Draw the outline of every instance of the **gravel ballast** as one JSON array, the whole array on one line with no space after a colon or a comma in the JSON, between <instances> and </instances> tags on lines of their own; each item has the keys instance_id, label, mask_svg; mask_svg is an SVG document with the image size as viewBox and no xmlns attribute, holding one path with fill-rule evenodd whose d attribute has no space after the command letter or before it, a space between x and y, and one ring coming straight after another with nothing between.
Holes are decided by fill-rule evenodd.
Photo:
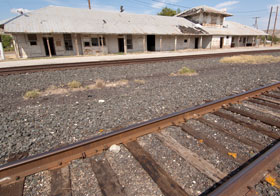
<instances>
[{"instance_id":1,"label":"gravel ballast","mask_svg":"<svg viewBox=\"0 0 280 196\"><path fill-rule=\"evenodd\" d=\"M5 163L11 155L21 152L27 152L31 155L47 151L56 147L105 133L118 128L125 127L133 123L140 122L195 105L254 88L274 82L280 78L280 67L278 63L261 65L235 64L219 64L219 58L188 60L118 66L99 67L86 69L47 72L5 76L0 77L0 94L1 98L0 109L0 146L1 150L0 157L0 164ZM84 85L93 83L98 79L111 82L125 79L129 81L126 86L79 91L65 94L48 96L27 100L23 99L23 95L28 91L35 89L42 91L46 89L51 85L64 86L70 81L77 80ZM197 71L198 75L194 76L170 76L184 66L188 67ZM144 84L133 81L136 79L145 80ZM277 57L280 53L274 53ZM100 133L100 129L105 130Z\"/></svg>"}]
</instances>

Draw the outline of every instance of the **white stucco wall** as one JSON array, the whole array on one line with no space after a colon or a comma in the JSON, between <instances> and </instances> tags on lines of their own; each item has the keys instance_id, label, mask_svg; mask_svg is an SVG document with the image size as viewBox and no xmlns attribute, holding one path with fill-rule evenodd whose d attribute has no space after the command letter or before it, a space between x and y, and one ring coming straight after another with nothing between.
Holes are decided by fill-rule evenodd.
<instances>
[{"instance_id":1,"label":"white stucco wall","mask_svg":"<svg viewBox=\"0 0 280 196\"><path fill-rule=\"evenodd\" d=\"M211 47L214 48L220 48L220 38L223 37L224 39L223 44L223 48L227 48L231 47L231 41L232 37L230 36L213 36L212 39Z\"/></svg>"},{"instance_id":2,"label":"white stucco wall","mask_svg":"<svg viewBox=\"0 0 280 196\"><path fill-rule=\"evenodd\" d=\"M4 60L4 51L3 46L1 41L0 43L0 60Z\"/></svg>"}]
</instances>

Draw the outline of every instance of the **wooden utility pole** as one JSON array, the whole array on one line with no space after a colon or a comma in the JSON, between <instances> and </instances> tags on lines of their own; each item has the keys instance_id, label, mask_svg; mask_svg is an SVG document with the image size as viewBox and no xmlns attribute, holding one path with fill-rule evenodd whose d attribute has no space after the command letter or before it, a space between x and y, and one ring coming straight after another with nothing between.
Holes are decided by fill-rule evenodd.
<instances>
[{"instance_id":1,"label":"wooden utility pole","mask_svg":"<svg viewBox=\"0 0 280 196\"><path fill-rule=\"evenodd\" d=\"M258 18L261 18L259 17L253 17L254 20L255 18L255 22L254 26L257 30L258 28Z\"/></svg>"},{"instance_id":2,"label":"wooden utility pole","mask_svg":"<svg viewBox=\"0 0 280 196\"><path fill-rule=\"evenodd\" d=\"M88 0L88 5L90 10L91 8L91 4L90 0Z\"/></svg>"},{"instance_id":3,"label":"wooden utility pole","mask_svg":"<svg viewBox=\"0 0 280 196\"><path fill-rule=\"evenodd\" d=\"M267 34L268 34L270 26L271 19L273 8L273 6L271 6L271 9L269 18L267 30Z\"/></svg>"},{"instance_id":4,"label":"wooden utility pole","mask_svg":"<svg viewBox=\"0 0 280 196\"><path fill-rule=\"evenodd\" d=\"M275 32L277 21L278 11L279 7L277 6L275 18L275 21L273 31L271 45L272 45L275 34Z\"/></svg>"}]
</instances>

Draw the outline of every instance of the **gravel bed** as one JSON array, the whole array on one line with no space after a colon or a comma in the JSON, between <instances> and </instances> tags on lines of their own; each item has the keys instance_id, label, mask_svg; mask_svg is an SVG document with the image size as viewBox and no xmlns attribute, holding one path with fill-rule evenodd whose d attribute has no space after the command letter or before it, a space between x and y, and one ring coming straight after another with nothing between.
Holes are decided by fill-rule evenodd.
<instances>
[{"instance_id":1,"label":"gravel bed","mask_svg":"<svg viewBox=\"0 0 280 196\"><path fill-rule=\"evenodd\" d=\"M232 160L221 155L211 148L202 143L201 143L191 136L182 131L181 128L175 127L169 127L165 130L169 132L171 136L175 139L182 145L200 156L204 159L208 161L213 165L220 170L225 173L228 173L232 171L238 167L238 164L233 161ZM189 120L187 124L187 125L192 126L192 120Z\"/></svg>"},{"instance_id":2,"label":"gravel bed","mask_svg":"<svg viewBox=\"0 0 280 196\"><path fill-rule=\"evenodd\" d=\"M242 157L244 157L248 159L250 158L250 152L255 150L257 150L252 147L248 146L233 138L232 137L225 134L224 133L210 127L206 125L195 120L191 120L188 124L192 127L197 131L207 136L207 138L215 140L215 141L223 146L227 149L229 153L237 153L237 156L242 155Z\"/></svg>"},{"instance_id":3,"label":"gravel bed","mask_svg":"<svg viewBox=\"0 0 280 196\"><path fill-rule=\"evenodd\" d=\"M75 196L92 196L90 195L98 196L102 196L101 190L100 189L96 178L91 166L90 160L91 159L87 158L85 159L81 159L72 161L70 165L69 164L70 170L72 195Z\"/></svg>"},{"instance_id":4,"label":"gravel bed","mask_svg":"<svg viewBox=\"0 0 280 196\"><path fill-rule=\"evenodd\" d=\"M280 135L280 128L279 128L265 124L257 120L254 120L248 117L243 116L239 114L233 113L229 111L221 109L220 111L223 111L221 112L226 113L232 115L238 119L240 119L252 124L254 124L261 127L265 128L279 135ZM264 137L266 138L265 134Z\"/></svg>"},{"instance_id":5,"label":"gravel bed","mask_svg":"<svg viewBox=\"0 0 280 196\"><path fill-rule=\"evenodd\" d=\"M155 196L163 196L162 192L150 177L147 173L133 156L123 145L120 145L121 149L118 153L109 151L108 152L107 150L105 155L112 168L117 175L118 178L120 183L125 189L124 189L127 195L128 196L150 196L148 195Z\"/></svg>"},{"instance_id":6,"label":"gravel bed","mask_svg":"<svg viewBox=\"0 0 280 196\"><path fill-rule=\"evenodd\" d=\"M5 76L0 77L0 126L0 164L6 163L10 155L28 151L32 155L47 151L56 146L74 142L111 131L117 127L124 127L130 124L146 120L183 109L194 105L203 103L208 100L214 100L225 96L271 83L280 78L280 68L279 63L260 65L221 64L219 58L186 60L154 63L100 67L76 70L57 71ZM102 79L106 81L115 81L125 79L129 81L127 86L112 88L105 88L69 93L65 95L55 95L36 98L32 100L24 100L23 95L28 91L34 89L46 90L50 85L63 86L73 80L81 81L83 85L92 83L97 79ZM176 71L185 66L197 70L198 76L169 76ZM145 80L145 84L140 84L134 81L136 79ZM273 53L277 57L280 53ZM100 100L105 100L101 104ZM104 129L102 133L98 131Z\"/></svg>"},{"instance_id":7,"label":"gravel bed","mask_svg":"<svg viewBox=\"0 0 280 196\"><path fill-rule=\"evenodd\" d=\"M233 122L229 120L222 118L212 114L206 114L204 117L208 120L216 122L230 132L240 137L243 137L249 139L258 143L266 146L272 143L273 141L273 139L272 139L267 136L252 130L241 125Z\"/></svg>"},{"instance_id":8,"label":"gravel bed","mask_svg":"<svg viewBox=\"0 0 280 196\"><path fill-rule=\"evenodd\" d=\"M164 145L153 135L150 134L145 136L138 139L139 143L145 150L151 154L153 158L171 177L174 180L190 195L199 195L213 185L214 183L203 174L193 167L185 160L176 153Z\"/></svg>"},{"instance_id":9,"label":"gravel bed","mask_svg":"<svg viewBox=\"0 0 280 196\"><path fill-rule=\"evenodd\" d=\"M50 172L48 171L43 171L30 176L28 176L25 178L24 185L23 196L35 196L50 195L51 189L51 179Z\"/></svg>"}]
</instances>

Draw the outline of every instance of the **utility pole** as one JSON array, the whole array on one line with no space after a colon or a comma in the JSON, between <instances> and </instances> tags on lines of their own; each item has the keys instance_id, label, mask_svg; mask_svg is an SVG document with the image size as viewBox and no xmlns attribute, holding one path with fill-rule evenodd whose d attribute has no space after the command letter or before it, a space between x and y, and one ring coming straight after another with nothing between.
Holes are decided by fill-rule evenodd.
<instances>
[{"instance_id":1,"label":"utility pole","mask_svg":"<svg viewBox=\"0 0 280 196\"><path fill-rule=\"evenodd\" d=\"M255 18L255 22L254 26L257 30L258 28L258 18L261 18L259 17L253 17L254 20Z\"/></svg>"},{"instance_id":2,"label":"utility pole","mask_svg":"<svg viewBox=\"0 0 280 196\"><path fill-rule=\"evenodd\" d=\"M267 30L267 34L268 34L270 26L271 19L273 8L273 6L271 6L271 9L269 18Z\"/></svg>"},{"instance_id":3,"label":"utility pole","mask_svg":"<svg viewBox=\"0 0 280 196\"><path fill-rule=\"evenodd\" d=\"M278 11L279 7L277 6L276 12L274 25L272 37L271 46L273 41L275 35L275 31L277 22Z\"/></svg>"},{"instance_id":4,"label":"utility pole","mask_svg":"<svg viewBox=\"0 0 280 196\"><path fill-rule=\"evenodd\" d=\"M88 0L88 5L90 10L91 8L91 4L90 0Z\"/></svg>"}]
</instances>

